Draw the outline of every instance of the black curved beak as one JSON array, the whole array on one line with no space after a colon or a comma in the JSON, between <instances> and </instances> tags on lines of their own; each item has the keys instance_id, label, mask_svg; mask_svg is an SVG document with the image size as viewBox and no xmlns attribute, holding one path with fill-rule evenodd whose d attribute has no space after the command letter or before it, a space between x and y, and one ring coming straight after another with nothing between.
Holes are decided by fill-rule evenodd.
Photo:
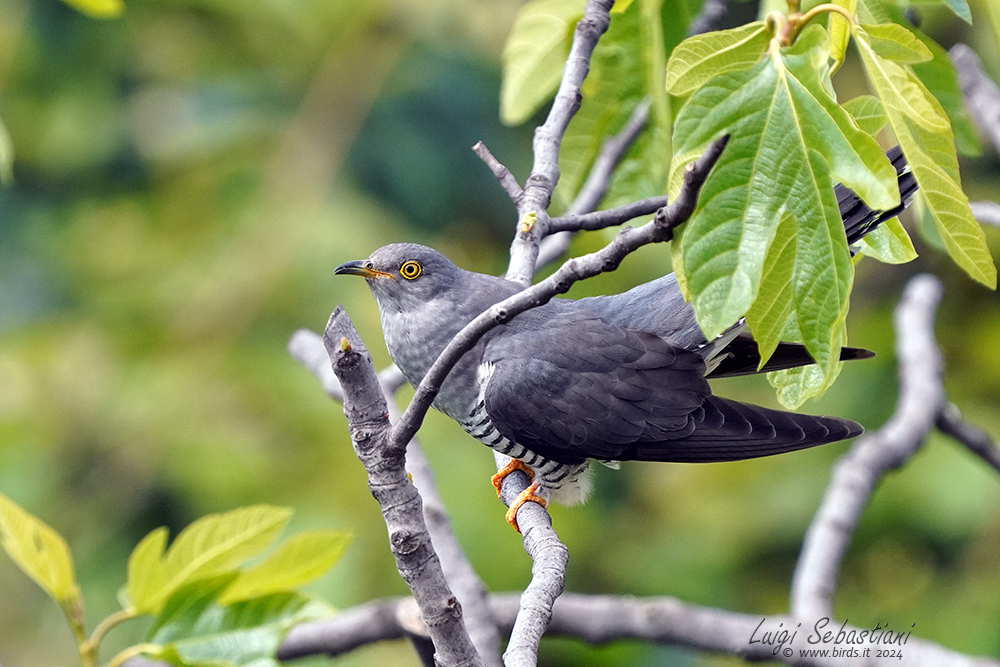
<instances>
[{"instance_id":1,"label":"black curved beak","mask_svg":"<svg viewBox=\"0 0 1000 667\"><path fill-rule=\"evenodd\" d=\"M383 277L394 278L391 274L376 270L367 266L367 260L357 260L343 263L334 270L334 275L354 275L361 276L367 279Z\"/></svg>"}]
</instances>

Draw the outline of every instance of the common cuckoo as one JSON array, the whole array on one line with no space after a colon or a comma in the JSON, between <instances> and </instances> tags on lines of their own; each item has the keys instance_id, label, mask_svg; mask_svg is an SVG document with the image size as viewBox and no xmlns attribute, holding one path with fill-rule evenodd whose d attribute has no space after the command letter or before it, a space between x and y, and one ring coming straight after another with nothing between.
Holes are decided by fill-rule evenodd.
<instances>
[{"instance_id":1,"label":"common cuckoo","mask_svg":"<svg viewBox=\"0 0 1000 667\"><path fill-rule=\"evenodd\" d=\"M588 459L595 459L615 467L617 461L714 462L746 459L792 451L858 436L863 430L859 424L845 419L779 411L713 396L707 378L771 371L814 363L801 345L782 343L762 369L756 345L742 320L716 339L708 342L697 325L692 307L684 301L673 273L620 294L571 300L556 298L488 331L450 372L432 406L454 419L475 439L512 459L494 479L498 489L501 476L518 467L526 470L533 481L506 515L516 529L516 509L528 499L545 504L549 498L570 504L582 501L589 491ZM388 352L409 381L416 387L449 341L478 314L522 289L519 285L498 277L462 270L435 249L399 242L375 250L368 259L343 263L334 273L364 276L376 300ZM889 153L899 173L901 207L885 212L871 211L847 187L837 185L837 196L849 243L853 243L884 220L899 214L917 188L899 150ZM842 359L865 358L872 354L856 348L843 348Z\"/></svg>"}]
</instances>

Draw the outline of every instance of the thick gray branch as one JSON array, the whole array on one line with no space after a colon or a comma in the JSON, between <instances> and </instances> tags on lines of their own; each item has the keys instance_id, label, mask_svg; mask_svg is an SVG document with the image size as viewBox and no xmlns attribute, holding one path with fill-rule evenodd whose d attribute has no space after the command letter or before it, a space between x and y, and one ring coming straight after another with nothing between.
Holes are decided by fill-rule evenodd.
<instances>
[{"instance_id":1,"label":"thick gray branch","mask_svg":"<svg viewBox=\"0 0 1000 667\"><path fill-rule=\"evenodd\" d=\"M600 37L608 28L613 0L587 0L583 17L577 24L561 83L545 122L535 130L533 149L534 160L531 173L525 184L523 195L518 209L519 227L511 248L511 259L507 274L508 279L526 286L531 283L538 252L539 240L546 235L547 211L553 191L559 179L558 158L562 139L570 121L579 108L581 99L580 87L589 70L592 53ZM535 215L535 221L530 229L520 227L528 215Z\"/></svg>"},{"instance_id":2,"label":"thick gray branch","mask_svg":"<svg viewBox=\"0 0 1000 667\"><path fill-rule=\"evenodd\" d=\"M622 640L638 640L734 655L753 661L768 660L799 666L826 667L862 666L877 667L887 664L885 658L876 658L873 651L869 658L820 657L804 658L797 649L824 648L830 645L808 643L808 636L823 617L803 622L784 615L767 617L732 612L686 603L670 597L637 598L612 596L592 596L568 593L555 602L547 635L574 637L595 645ZM291 657L324 654L335 656L358 647L362 637L367 643L403 637L405 632L396 620L396 608L402 600L395 599L370 603L343 612L335 617L298 626L289 633L278 655ZM912 635L905 641L903 659L892 662L908 667L1000 667L1000 662L989 658L964 655ZM515 594L495 594L489 598L497 621L506 633L513 627L519 610L519 596ZM795 638L776 652L774 646L751 640L761 639L764 632L779 629L779 623L798 632ZM840 631L840 623L831 623L824 630ZM783 648L793 648L792 656L785 656ZM861 630L855 626L847 626L844 631ZM894 628L904 632L910 628Z\"/></svg>"},{"instance_id":3,"label":"thick gray branch","mask_svg":"<svg viewBox=\"0 0 1000 667\"><path fill-rule=\"evenodd\" d=\"M347 418L354 447L368 474L370 491L380 505L389 534L390 545L400 574L411 590L420 609L436 651L435 659L442 665L484 666L465 628L461 606L448 585L439 559L432 546L423 515L421 498L408 476L405 467L406 439L401 442L392 437L387 404L370 358L361 340L343 309L338 307L331 316L324 335L324 342L334 370L344 389L344 411Z\"/></svg>"},{"instance_id":4,"label":"thick gray branch","mask_svg":"<svg viewBox=\"0 0 1000 667\"><path fill-rule=\"evenodd\" d=\"M418 441L415 437L406 446L406 468L423 501L423 512L428 531L448 581L463 606L468 632L479 654L490 667L498 667L500 663L500 640L495 621L487 602L485 586L472 567L454 534L449 517L437 491L432 472ZM289 352L319 379L329 395L343 403L342 388L334 373L322 337L305 329L295 333L289 343ZM387 411L391 422L398 422L399 412L393 399L395 392L407 381L397 366L391 365L379 373L378 380L387 403ZM330 391L331 382L336 388L336 394ZM325 360L321 365L315 362L321 357Z\"/></svg>"},{"instance_id":5,"label":"thick gray branch","mask_svg":"<svg viewBox=\"0 0 1000 667\"><path fill-rule=\"evenodd\" d=\"M934 340L933 317L942 292L941 283L933 276L922 274L909 281L895 315L900 379L900 394L894 415L881 429L857 440L853 447L836 465L820 507L806 534L802 551L792 580L791 613L798 618L818 618L832 615L832 599L841 562L853 536L858 520L878 482L885 473L902 465L921 445L944 404L941 357Z\"/></svg>"},{"instance_id":6,"label":"thick gray branch","mask_svg":"<svg viewBox=\"0 0 1000 667\"><path fill-rule=\"evenodd\" d=\"M961 43L957 43L950 49L949 54L957 70L959 83L968 109L980 130L988 136L996 152L1000 153L1000 90L983 70L981 61L971 48Z\"/></svg>"}]
</instances>

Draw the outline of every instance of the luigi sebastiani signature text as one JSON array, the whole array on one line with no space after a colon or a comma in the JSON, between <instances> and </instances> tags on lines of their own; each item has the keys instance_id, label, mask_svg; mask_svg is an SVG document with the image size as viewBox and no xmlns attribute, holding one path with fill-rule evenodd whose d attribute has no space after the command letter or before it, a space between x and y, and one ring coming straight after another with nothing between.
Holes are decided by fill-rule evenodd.
<instances>
[{"instance_id":1,"label":"luigi sebastiani signature text","mask_svg":"<svg viewBox=\"0 0 1000 667\"><path fill-rule=\"evenodd\" d=\"M801 621L792 626L790 621L769 621L765 616L756 627L749 639L749 644L770 647L772 655L809 657L882 658L902 660L902 652L916 624L911 624L907 630L896 630L889 627L889 623L876 623L874 627L867 629L849 627L847 619L839 627L828 617L819 618L812 627L804 627Z\"/></svg>"}]
</instances>

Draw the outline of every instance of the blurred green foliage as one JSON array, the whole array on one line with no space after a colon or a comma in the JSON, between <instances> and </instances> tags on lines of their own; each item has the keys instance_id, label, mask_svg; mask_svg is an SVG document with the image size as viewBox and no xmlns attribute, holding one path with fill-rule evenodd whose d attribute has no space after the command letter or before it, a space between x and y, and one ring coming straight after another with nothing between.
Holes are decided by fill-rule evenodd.
<instances>
[{"instance_id":1,"label":"blurred green foliage","mask_svg":"<svg viewBox=\"0 0 1000 667\"><path fill-rule=\"evenodd\" d=\"M413 240L436 246L466 268L499 273L514 222L513 209L468 147L480 138L522 180L530 163L531 124L511 130L498 123L500 53L519 3L513 0L132 0L118 20L94 21L56 0L0 0L0 114L14 150L14 180L0 191L0 490L65 534L74 551L91 622L110 613L128 552L147 531L165 524L174 532L200 515L258 502L295 507L294 528L352 529L357 536L337 569L311 589L340 607L406 592L387 549L384 525L351 448L341 411L285 353L285 343L296 327L321 329L334 305L343 302L381 366L387 363L374 304L361 283L333 280L331 268L393 240ZM758 614L783 613L794 559L835 460L850 445L840 444L775 458L712 466L626 464L621 472L597 470L595 495L585 507L552 508L557 530L571 551L569 590L667 596ZM860 626L887 621L957 650L1000 656L1000 480L966 451L936 435L907 467L885 480L865 515L845 564L835 610ZM876 429L891 413L896 393L891 310L907 277L925 269L943 276L948 287L937 330L947 362L949 395L973 422L1000 435L1000 298L964 278L944 256L920 246L921 259L900 267L861 262L849 324L850 342L876 350L877 359L847 366L833 390L807 410L850 417ZM491 590L522 589L531 566L488 483L493 458L444 417L433 413L421 434L460 539ZM56 609L11 563L0 558L0 665L70 664L75 649ZM543 642L543 665L733 665L735 660L631 643L591 649L569 639ZM615 273L575 287L571 297L622 289L669 271L668 248L645 248ZM976 46L995 77L1000 67L985 21L970 27L934 13L932 36L946 45L960 38ZM989 150L985 158L962 165L971 199L996 197L1000 166ZM343 665L416 665L408 646L399 642L364 649L337 661ZM762 377L716 384L723 395L773 405L773 395ZM139 628L110 635L109 650L139 638ZM609 237L598 233L577 240L575 251L591 250ZM1000 245L996 230L986 230L995 254Z\"/></svg>"}]
</instances>

